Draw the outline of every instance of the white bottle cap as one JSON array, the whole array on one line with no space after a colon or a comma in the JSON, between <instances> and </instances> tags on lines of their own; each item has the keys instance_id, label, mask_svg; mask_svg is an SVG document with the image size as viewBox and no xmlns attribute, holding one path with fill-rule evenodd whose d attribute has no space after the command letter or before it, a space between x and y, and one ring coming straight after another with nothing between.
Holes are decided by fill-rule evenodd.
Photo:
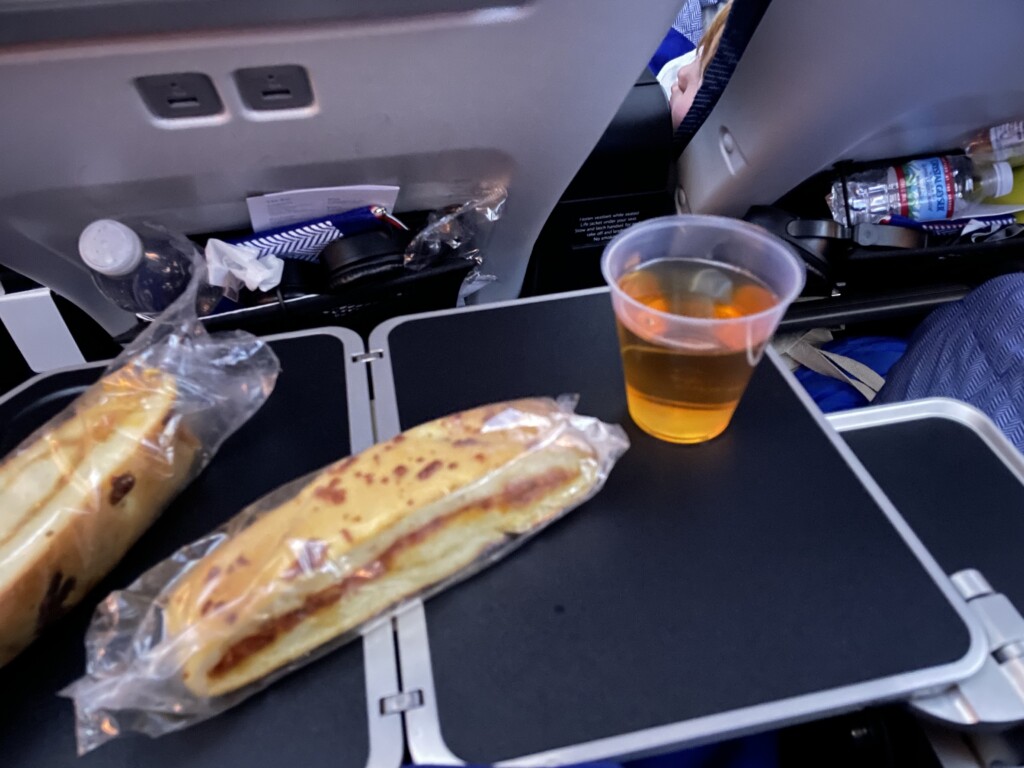
<instances>
[{"instance_id":1,"label":"white bottle cap","mask_svg":"<svg viewBox=\"0 0 1024 768\"><path fill-rule=\"evenodd\" d=\"M993 197L1001 197L1008 194L1013 190L1014 184L1014 179L1012 167L1009 162L997 162L992 165L995 172L996 184L996 190Z\"/></svg>"},{"instance_id":2,"label":"white bottle cap","mask_svg":"<svg viewBox=\"0 0 1024 768\"><path fill-rule=\"evenodd\" d=\"M137 233L122 223L111 219L99 219L89 224L81 233L78 245L80 255L86 265L98 273L113 277L125 275L136 269L143 257L143 245Z\"/></svg>"}]
</instances>

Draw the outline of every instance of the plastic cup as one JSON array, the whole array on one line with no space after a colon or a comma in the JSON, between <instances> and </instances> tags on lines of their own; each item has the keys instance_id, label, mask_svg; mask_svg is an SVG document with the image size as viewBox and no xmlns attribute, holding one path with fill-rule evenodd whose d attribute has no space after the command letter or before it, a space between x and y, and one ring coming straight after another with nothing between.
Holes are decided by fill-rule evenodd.
<instances>
[{"instance_id":1,"label":"plastic cup","mask_svg":"<svg viewBox=\"0 0 1024 768\"><path fill-rule=\"evenodd\" d=\"M714 216L681 215L651 219L624 230L607 245L602 258L602 272L610 287L618 329L630 415L640 428L657 438L676 443L699 443L716 437L726 429L753 372L787 308L804 287L805 268L787 244L761 228L738 220Z\"/></svg>"}]
</instances>

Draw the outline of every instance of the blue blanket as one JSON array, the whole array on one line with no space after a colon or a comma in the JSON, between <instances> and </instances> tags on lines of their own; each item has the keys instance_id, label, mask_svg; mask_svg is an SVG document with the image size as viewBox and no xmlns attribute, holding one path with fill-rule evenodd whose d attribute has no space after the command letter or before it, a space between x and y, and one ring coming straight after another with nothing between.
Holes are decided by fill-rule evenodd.
<instances>
[{"instance_id":1,"label":"blue blanket","mask_svg":"<svg viewBox=\"0 0 1024 768\"><path fill-rule=\"evenodd\" d=\"M875 402L879 404L936 396L951 397L968 403L987 413L1018 449L1024 451L1024 273L1016 273L993 279L977 288L961 301L935 310L916 331L904 356L892 369Z\"/></svg>"}]
</instances>

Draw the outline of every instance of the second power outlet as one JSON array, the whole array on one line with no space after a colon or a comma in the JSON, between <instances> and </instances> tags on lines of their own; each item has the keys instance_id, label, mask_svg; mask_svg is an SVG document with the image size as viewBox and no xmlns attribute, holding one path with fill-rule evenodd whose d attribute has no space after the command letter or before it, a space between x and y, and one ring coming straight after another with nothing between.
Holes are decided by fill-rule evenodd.
<instances>
[{"instance_id":1,"label":"second power outlet","mask_svg":"<svg viewBox=\"0 0 1024 768\"><path fill-rule=\"evenodd\" d=\"M241 99L247 108L256 111L291 110L309 107L313 102L313 95L308 74L301 65L279 65L274 66L247 68L235 71L234 76Z\"/></svg>"}]
</instances>

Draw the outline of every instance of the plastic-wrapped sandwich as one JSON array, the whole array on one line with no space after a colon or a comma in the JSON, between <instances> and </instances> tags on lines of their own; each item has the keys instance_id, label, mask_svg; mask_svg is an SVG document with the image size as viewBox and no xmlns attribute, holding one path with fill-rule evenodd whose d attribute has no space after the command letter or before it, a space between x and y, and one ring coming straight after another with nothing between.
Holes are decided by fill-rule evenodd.
<instances>
[{"instance_id":1,"label":"plastic-wrapped sandwich","mask_svg":"<svg viewBox=\"0 0 1024 768\"><path fill-rule=\"evenodd\" d=\"M487 406L451 415L422 425L278 490L243 512L221 530L187 548L150 571L128 590L110 595L95 619L88 638L89 674L68 689L77 704L79 751L91 750L126 727L154 735L181 728L230 707L285 672L350 639L367 622L413 598L428 596L502 557L518 543L598 491L627 442L620 429L574 413L567 404L544 399L529 399Z\"/></svg>"},{"instance_id":2,"label":"plastic-wrapped sandwich","mask_svg":"<svg viewBox=\"0 0 1024 768\"><path fill-rule=\"evenodd\" d=\"M207 335L194 312L197 282L115 361L100 380L0 461L0 667L12 659L49 623L77 603L106 575L176 494L206 465L221 443L258 409L272 390L280 366L271 349L250 334Z\"/></svg>"},{"instance_id":3,"label":"plastic-wrapped sandwich","mask_svg":"<svg viewBox=\"0 0 1024 768\"><path fill-rule=\"evenodd\" d=\"M118 560L150 523L171 495L184 484L199 448L194 438L171 417L176 395L174 378L154 369L128 369L106 376L80 399L69 419L45 429L0 465L0 665L30 643L39 629L68 606L77 603Z\"/></svg>"}]
</instances>

